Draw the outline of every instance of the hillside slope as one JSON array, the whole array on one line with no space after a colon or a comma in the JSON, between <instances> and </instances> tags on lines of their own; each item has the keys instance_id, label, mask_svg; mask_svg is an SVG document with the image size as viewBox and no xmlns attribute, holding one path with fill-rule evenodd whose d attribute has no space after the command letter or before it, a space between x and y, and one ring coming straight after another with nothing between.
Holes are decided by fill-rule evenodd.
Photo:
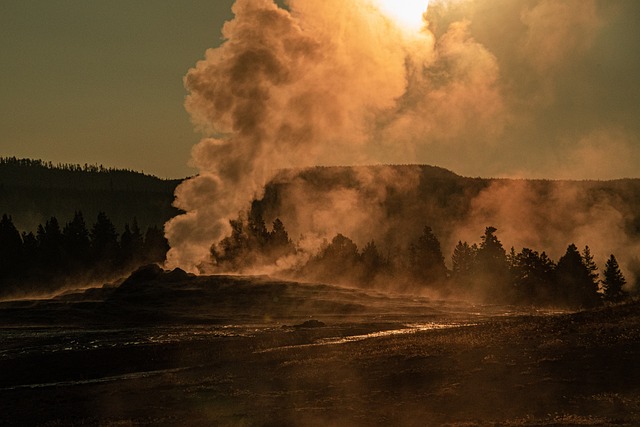
<instances>
[{"instance_id":1,"label":"hillside slope","mask_svg":"<svg viewBox=\"0 0 640 427\"><path fill-rule=\"evenodd\" d=\"M0 213L6 213L12 216L14 223L19 230L34 231L38 224L43 224L52 216L56 216L61 224L73 218L75 210L81 210L88 222L93 222L100 211L104 211L119 229L136 218L142 230L149 226L161 226L170 218L177 214L178 210L172 207L173 193L180 180L164 180L137 172L92 166L66 165L54 165L37 160L2 158L0 162Z\"/></svg>"}]
</instances>

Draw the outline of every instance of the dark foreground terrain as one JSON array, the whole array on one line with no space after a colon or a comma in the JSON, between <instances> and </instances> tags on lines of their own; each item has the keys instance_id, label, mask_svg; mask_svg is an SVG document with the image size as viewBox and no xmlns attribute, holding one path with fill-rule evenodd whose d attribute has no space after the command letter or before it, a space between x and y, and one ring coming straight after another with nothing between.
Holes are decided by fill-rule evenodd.
<instances>
[{"instance_id":1,"label":"dark foreground terrain","mask_svg":"<svg viewBox=\"0 0 640 427\"><path fill-rule=\"evenodd\" d=\"M125 426L129 425L194 426L597 426L640 425L640 307L637 303L580 313L524 313L501 307L483 307L364 292L328 286L280 282L264 278L220 277L193 277L179 271L167 272L149 268L138 272L121 284L40 301L5 302L0 304L0 425L21 426Z\"/></svg>"}]
</instances>

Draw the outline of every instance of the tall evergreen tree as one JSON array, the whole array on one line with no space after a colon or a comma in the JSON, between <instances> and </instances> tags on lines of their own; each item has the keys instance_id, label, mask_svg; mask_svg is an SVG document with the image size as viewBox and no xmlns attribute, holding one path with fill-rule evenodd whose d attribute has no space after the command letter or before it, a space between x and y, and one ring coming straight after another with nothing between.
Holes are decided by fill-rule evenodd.
<instances>
[{"instance_id":1,"label":"tall evergreen tree","mask_svg":"<svg viewBox=\"0 0 640 427\"><path fill-rule=\"evenodd\" d=\"M370 241L364 247L360 256L363 269L362 280L363 284L369 286L376 276L382 272L386 268L386 263L383 257L380 253L374 241Z\"/></svg>"},{"instance_id":2,"label":"tall evergreen tree","mask_svg":"<svg viewBox=\"0 0 640 427\"><path fill-rule=\"evenodd\" d=\"M119 249L118 240L118 235L114 225L104 212L99 212L97 219L91 230L90 237L92 260L102 269L111 269L115 267L116 262Z\"/></svg>"},{"instance_id":3,"label":"tall evergreen tree","mask_svg":"<svg viewBox=\"0 0 640 427\"><path fill-rule=\"evenodd\" d=\"M166 259L166 254L170 248L167 240L162 230L156 226L151 226L146 230L143 249L144 259L144 263L163 263Z\"/></svg>"},{"instance_id":4,"label":"tall evergreen tree","mask_svg":"<svg viewBox=\"0 0 640 427\"><path fill-rule=\"evenodd\" d=\"M516 301L521 303L530 304L547 304L551 302L553 298L553 277L555 265L547 256L544 252L540 254L536 251L524 247L521 252L515 255L513 261L511 270L516 294Z\"/></svg>"},{"instance_id":5,"label":"tall evergreen tree","mask_svg":"<svg viewBox=\"0 0 640 427\"><path fill-rule=\"evenodd\" d=\"M589 272L590 277L594 283L599 284L600 282L598 268L591 253L589 246L587 245L584 249L582 253L583 262L585 266Z\"/></svg>"},{"instance_id":6,"label":"tall evergreen tree","mask_svg":"<svg viewBox=\"0 0 640 427\"><path fill-rule=\"evenodd\" d=\"M623 289L626 283L626 281L620 269L617 261L613 253L605 264L603 287L604 291L604 299L609 302L621 302L629 296L627 292Z\"/></svg>"},{"instance_id":7,"label":"tall evergreen tree","mask_svg":"<svg viewBox=\"0 0 640 427\"><path fill-rule=\"evenodd\" d=\"M90 249L89 233L83 215L81 211L76 211L72 220L65 225L62 232L63 246L69 258L69 263L71 270L77 270L88 268Z\"/></svg>"},{"instance_id":8,"label":"tall evergreen tree","mask_svg":"<svg viewBox=\"0 0 640 427\"><path fill-rule=\"evenodd\" d=\"M426 226L423 230L423 232L416 242L412 243L409 248L409 263L411 271L415 278L427 284L442 284L447 277L447 269L445 265L440 243L430 227Z\"/></svg>"},{"instance_id":9,"label":"tall evergreen tree","mask_svg":"<svg viewBox=\"0 0 640 427\"><path fill-rule=\"evenodd\" d=\"M454 280L459 284L468 284L469 279L471 278L476 265L476 256L478 248L476 244L471 246L466 242L459 241L455 247L452 256L452 272Z\"/></svg>"},{"instance_id":10,"label":"tall evergreen tree","mask_svg":"<svg viewBox=\"0 0 640 427\"><path fill-rule=\"evenodd\" d=\"M502 244L495 234L497 229L491 226L486 228L477 252L476 259L476 286L479 286L487 290L487 296L493 299L497 299L503 301L509 301L513 297L510 287L510 277L507 256Z\"/></svg>"},{"instance_id":11,"label":"tall evergreen tree","mask_svg":"<svg viewBox=\"0 0 640 427\"><path fill-rule=\"evenodd\" d=\"M23 242L20 234L14 225L11 217L5 214L0 221L0 284L8 280L16 277L21 274L20 269L23 263ZM0 294L3 290L1 284L0 286Z\"/></svg>"},{"instance_id":12,"label":"tall evergreen tree","mask_svg":"<svg viewBox=\"0 0 640 427\"><path fill-rule=\"evenodd\" d=\"M66 254L64 250L62 232L60 228L59 223L56 217L52 217L45 223L44 227L40 225L38 229L37 237L39 249L39 263L46 277L54 277L66 269Z\"/></svg>"},{"instance_id":13,"label":"tall evergreen tree","mask_svg":"<svg viewBox=\"0 0 640 427\"><path fill-rule=\"evenodd\" d=\"M574 244L570 244L567 249L566 253L562 256L558 262L555 275L556 277L558 302L567 306L576 308L580 307L585 308L594 307L600 303L600 296L598 292L598 285L593 281L592 273L586 266L582 257L577 248Z\"/></svg>"},{"instance_id":14,"label":"tall evergreen tree","mask_svg":"<svg viewBox=\"0 0 640 427\"><path fill-rule=\"evenodd\" d=\"M287 255L295 253L295 247L289 237L284 225L280 219L276 218L273 223L272 231L268 233L266 245L263 250L265 257L265 263L274 263L280 258Z\"/></svg>"},{"instance_id":15,"label":"tall evergreen tree","mask_svg":"<svg viewBox=\"0 0 640 427\"><path fill-rule=\"evenodd\" d=\"M136 218L134 218L131 228L128 223L126 224L123 232L120 237L120 243L119 262L120 266L127 268L135 266L142 263L142 253L144 241L143 237L141 234Z\"/></svg>"}]
</instances>

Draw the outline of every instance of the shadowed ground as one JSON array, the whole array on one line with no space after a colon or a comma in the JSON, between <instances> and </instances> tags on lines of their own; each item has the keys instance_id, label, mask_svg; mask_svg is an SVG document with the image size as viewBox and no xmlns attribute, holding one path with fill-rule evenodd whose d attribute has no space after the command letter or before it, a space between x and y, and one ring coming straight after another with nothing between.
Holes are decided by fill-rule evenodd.
<instances>
[{"instance_id":1,"label":"shadowed ground","mask_svg":"<svg viewBox=\"0 0 640 427\"><path fill-rule=\"evenodd\" d=\"M322 285L306 285L272 281L266 278L193 277L157 271L129 279L122 286L41 302L2 303L0 309L2 344L0 348L0 425L89 425L248 426L252 425L349 426L395 425L404 426L447 425L462 426L640 425L640 307L637 303L576 314L522 314L495 307L481 307L367 293ZM311 316L323 322L300 327Z\"/></svg>"}]
</instances>

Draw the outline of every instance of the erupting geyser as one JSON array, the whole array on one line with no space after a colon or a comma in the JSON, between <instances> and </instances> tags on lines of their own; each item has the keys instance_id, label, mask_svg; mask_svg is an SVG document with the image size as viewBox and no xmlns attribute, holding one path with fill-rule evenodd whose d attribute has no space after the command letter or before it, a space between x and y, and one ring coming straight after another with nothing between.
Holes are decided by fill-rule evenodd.
<instances>
[{"instance_id":1,"label":"erupting geyser","mask_svg":"<svg viewBox=\"0 0 640 427\"><path fill-rule=\"evenodd\" d=\"M279 170L319 165L436 164L457 170L458 162L496 165L502 157L513 155L512 141L535 139L555 141L551 136L535 133L549 127L548 114L555 98L553 78L576 68L566 67L568 59L585 51L600 25L594 0L578 0L562 3L544 0L518 2L504 12L513 14L518 24L505 27L520 33L511 37L487 37L498 28L493 20L480 21L490 0L429 1L425 0L286 0L287 9L280 7L272 0L236 0L233 6L234 18L223 26L223 44L209 51L184 78L188 94L185 105L203 139L193 148L191 162L199 171L197 176L182 183L176 191L175 206L186 212L166 224L166 235L171 246L166 267L180 267L191 272L215 272L210 249L231 233L229 221L248 211L253 198L261 198L265 186ZM407 168L401 177L391 169L375 176L363 169L358 172L354 187L327 194L288 194L286 228L305 237L307 255L338 233L370 239L371 232L403 234L391 225L384 210L389 193L411 192L420 183ZM464 230L474 234L489 224L508 231L512 210L501 215L517 192L490 188L470 204L480 212ZM622 228L623 215L604 205L598 218L611 225L600 230L605 237ZM540 242L552 239L541 230L516 227L502 238L518 246L521 236L539 236ZM514 212L536 212L536 202L528 199L514 207ZM590 158L596 156L588 144L582 152ZM509 197L498 199L491 197L494 190ZM606 131L595 141L608 141ZM409 224L418 231L426 224ZM553 232L548 233L564 237L572 234ZM561 135L576 135L573 128ZM555 217L572 217L562 212ZM429 22L424 18L430 6ZM385 236L375 236L382 243Z\"/></svg>"}]
</instances>

